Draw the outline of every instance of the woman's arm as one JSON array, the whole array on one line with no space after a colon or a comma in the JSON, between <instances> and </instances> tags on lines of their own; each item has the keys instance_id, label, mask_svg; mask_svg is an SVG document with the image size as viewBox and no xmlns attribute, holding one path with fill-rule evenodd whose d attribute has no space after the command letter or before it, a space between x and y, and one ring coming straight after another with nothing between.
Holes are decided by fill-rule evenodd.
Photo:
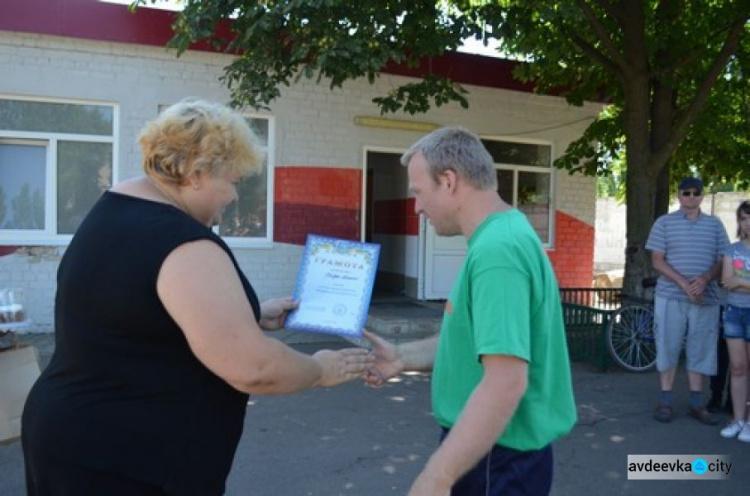
<instances>
[{"instance_id":1,"label":"woman's arm","mask_svg":"<svg viewBox=\"0 0 750 496\"><path fill-rule=\"evenodd\" d=\"M239 278L229 256L212 241L200 240L182 245L167 257L161 267L157 281L158 294L167 311L183 331L194 354L210 370L240 391L258 394L287 394L317 386L330 386L361 377L364 371L373 361L366 350L357 348L335 351L323 350L311 356L297 352L275 339L265 336L258 325Z\"/></svg>"},{"instance_id":2,"label":"woman's arm","mask_svg":"<svg viewBox=\"0 0 750 496\"><path fill-rule=\"evenodd\" d=\"M745 278L739 277L736 273L736 271L733 265L733 260L731 256L725 255L723 259L722 270L722 285L730 291L750 292L750 280Z\"/></svg>"}]
</instances>

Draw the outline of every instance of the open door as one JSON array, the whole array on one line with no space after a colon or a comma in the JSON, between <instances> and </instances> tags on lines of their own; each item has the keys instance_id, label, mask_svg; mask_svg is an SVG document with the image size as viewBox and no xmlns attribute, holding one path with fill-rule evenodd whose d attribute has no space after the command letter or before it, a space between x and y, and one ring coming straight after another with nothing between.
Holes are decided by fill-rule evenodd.
<instances>
[{"instance_id":1,"label":"open door","mask_svg":"<svg viewBox=\"0 0 750 496\"><path fill-rule=\"evenodd\" d=\"M465 238L460 235L448 237L437 235L432 226L422 215L420 221L425 227L419 230L424 239L424 289L422 298L429 300L447 299L453 284L462 266L468 248Z\"/></svg>"}]
</instances>

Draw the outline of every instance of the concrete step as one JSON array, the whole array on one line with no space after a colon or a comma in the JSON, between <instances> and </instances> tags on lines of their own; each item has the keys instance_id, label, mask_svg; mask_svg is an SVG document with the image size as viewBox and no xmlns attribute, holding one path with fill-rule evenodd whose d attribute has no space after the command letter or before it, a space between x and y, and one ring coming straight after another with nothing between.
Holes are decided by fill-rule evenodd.
<instances>
[{"instance_id":1,"label":"concrete step","mask_svg":"<svg viewBox=\"0 0 750 496\"><path fill-rule=\"evenodd\" d=\"M443 304L435 302L425 302L403 299L398 300L387 300L375 301L371 303L366 327L370 331L396 343L400 342L417 340L431 336L438 332L441 326L443 313L442 308Z\"/></svg>"}]
</instances>

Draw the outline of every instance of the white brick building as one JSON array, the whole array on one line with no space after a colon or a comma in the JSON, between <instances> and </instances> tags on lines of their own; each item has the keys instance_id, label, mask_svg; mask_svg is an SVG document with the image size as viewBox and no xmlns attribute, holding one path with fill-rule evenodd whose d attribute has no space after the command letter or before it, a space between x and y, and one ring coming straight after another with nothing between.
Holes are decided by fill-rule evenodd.
<instances>
[{"instance_id":1,"label":"white brick building","mask_svg":"<svg viewBox=\"0 0 750 496\"><path fill-rule=\"evenodd\" d=\"M190 95L227 102L228 90L218 81L230 56L192 49L179 58L163 47L169 33L169 13L158 11L129 14L124 6L74 0L12 0L5 2L0 27L0 181L10 191L5 199L6 221L0 220L0 287L23 288L36 331L52 328L56 268L74 229L64 226L86 212L75 182L62 183L68 168L84 166L65 163L66 154L91 146L103 153L103 166L80 172L87 180L97 173L109 184L141 174L139 152L135 142L139 129L163 107ZM435 274L449 275L462 247L450 245L441 255L439 242L409 209L413 205L397 176L406 173L395 163L400 153L421 136L422 132L356 125L355 117L380 115L372 99L407 81L404 75L384 74L371 86L365 81L350 82L337 90L305 80L283 92L267 113L246 112L267 140L269 149L268 176L258 186L264 195L248 209L259 218L260 234L226 237L240 264L262 298L292 293L305 234L316 233L383 243L383 257L379 279L385 288L423 298L440 297L423 286ZM534 215L562 285L580 285L592 279L595 179L553 170L550 163L590 124L600 106L571 107L560 97L535 95L508 81L480 85L468 76L464 84L469 91L469 111L450 104L420 116L393 116L399 119L443 125L459 124L467 127L498 146L498 158L507 149L524 149L540 163L516 164L497 159L504 197ZM44 200L39 212L44 224L25 224L10 202L19 171L10 156L41 153L34 177ZM92 109L106 121L105 131L70 131L63 123L53 129L33 120L33 113L88 112ZM483 70L508 63L476 56L453 54L450 60L481 65ZM26 117L7 117L16 108Z\"/></svg>"}]
</instances>

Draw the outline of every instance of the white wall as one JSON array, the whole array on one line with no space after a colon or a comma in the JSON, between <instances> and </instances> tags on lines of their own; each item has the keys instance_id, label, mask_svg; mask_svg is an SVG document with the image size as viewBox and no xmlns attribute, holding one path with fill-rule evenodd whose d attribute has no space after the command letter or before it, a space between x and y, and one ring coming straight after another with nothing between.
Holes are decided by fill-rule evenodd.
<instances>
[{"instance_id":1,"label":"white wall","mask_svg":"<svg viewBox=\"0 0 750 496\"><path fill-rule=\"evenodd\" d=\"M594 264L595 271L604 271L624 268L625 261L624 252L626 244L626 205L617 203L614 199L606 198L596 199L595 249ZM741 202L750 198L750 193L718 193L714 195L706 195L701 205L702 211L715 215L721 220L726 229L731 242L736 241L736 210ZM669 209L673 211L680 207L674 202Z\"/></svg>"},{"instance_id":2,"label":"white wall","mask_svg":"<svg viewBox=\"0 0 750 496\"><path fill-rule=\"evenodd\" d=\"M140 156L134 141L141 126L156 115L159 105L170 104L189 95L228 102L228 92L218 80L230 58L221 54L188 51L179 59L163 48L100 42L0 31L0 94L102 101L119 105L118 147L115 159L115 181L140 175ZM306 80L290 88L282 88L282 98L273 104L271 112L276 118L276 137L275 164L281 166L321 166L361 168L364 147L407 148L421 133L359 127L354 124L355 115L380 115L371 99L403 83L407 78L384 75L372 87L365 81L348 82L343 88L331 91L326 83L318 85ZM555 156L562 154L568 143L582 132L598 110L598 106L570 107L560 98L468 86L471 108L467 111L454 104L435 109L425 116L394 116L445 125L461 124L484 136L543 140L552 144ZM31 255L23 251L0 258L0 286L12 285L26 290L31 316L43 330L52 325L52 308L57 264L64 248L39 248L40 255ZM239 262L262 298L292 293L302 247L275 243L271 248L235 250ZM593 225L594 179L560 173L555 174L557 208Z\"/></svg>"}]
</instances>

